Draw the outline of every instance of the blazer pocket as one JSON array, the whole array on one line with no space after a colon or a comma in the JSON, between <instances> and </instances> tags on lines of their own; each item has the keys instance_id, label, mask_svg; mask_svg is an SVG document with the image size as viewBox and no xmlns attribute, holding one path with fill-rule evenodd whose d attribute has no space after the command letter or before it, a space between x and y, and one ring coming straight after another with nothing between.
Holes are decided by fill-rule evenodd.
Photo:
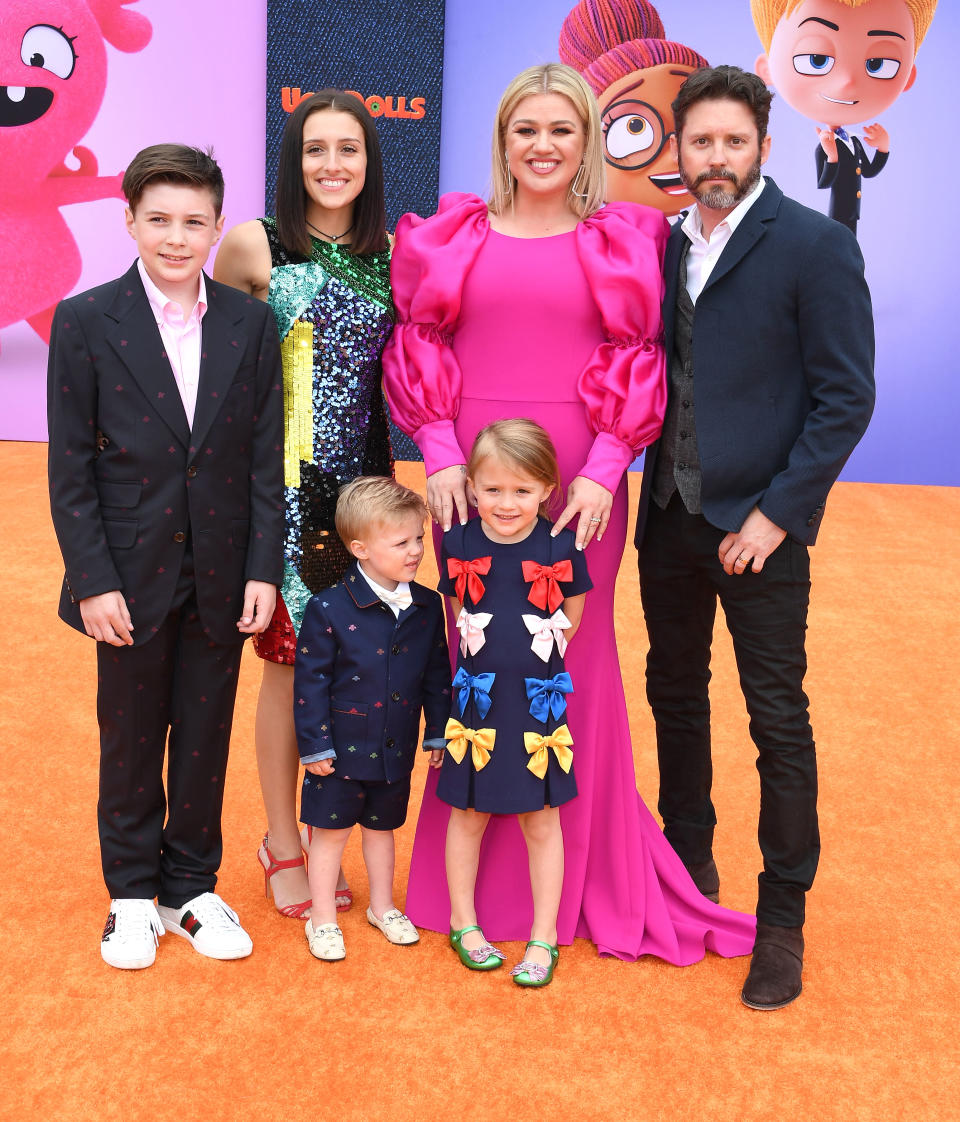
<instances>
[{"instance_id":1,"label":"blazer pocket","mask_svg":"<svg viewBox=\"0 0 960 1122\"><path fill-rule=\"evenodd\" d=\"M139 504L142 492L142 484L138 481L118 481L98 480L96 484L100 506L113 507L123 509L135 509Z\"/></svg>"},{"instance_id":2,"label":"blazer pocket","mask_svg":"<svg viewBox=\"0 0 960 1122\"><path fill-rule=\"evenodd\" d=\"M367 746L367 707L366 703L332 700L331 705L332 726L334 746L339 759L357 759Z\"/></svg>"},{"instance_id":3,"label":"blazer pocket","mask_svg":"<svg viewBox=\"0 0 960 1122\"><path fill-rule=\"evenodd\" d=\"M234 548L245 550L248 548L249 529L249 522L245 520L233 520L231 526L231 540Z\"/></svg>"},{"instance_id":4,"label":"blazer pocket","mask_svg":"<svg viewBox=\"0 0 960 1122\"><path fill-rule=\"evenodd\" d=\"M252 381L256 378L257 368L255 363L249 362L241 365L238 369L231 383L231 387L241 385Z\"/></svg>"},{"instance_id":5,"label":"blazer pocket","mask_svg":"<svg viewBox=\"0 0 960 1122\"><path fill-rule=\"evenodd\" d=\"M107 543L110 548L125 549L133 547L136 541L138 530L138 521L103 519L103 524Z\"/></svg>"}]
</instances>

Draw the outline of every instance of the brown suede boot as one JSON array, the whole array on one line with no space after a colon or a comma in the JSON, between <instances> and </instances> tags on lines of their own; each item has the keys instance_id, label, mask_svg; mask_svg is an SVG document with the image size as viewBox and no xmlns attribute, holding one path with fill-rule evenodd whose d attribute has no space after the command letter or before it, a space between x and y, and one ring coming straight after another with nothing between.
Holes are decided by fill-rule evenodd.
<instances>
[{"instance_id":1,"label":"brown suede boot","mask_svg":"<svg viewBox=\"0 0 960 1122\"><path fill-rule=\"evenodd\" d=\"M758 1010L772 1010L786 1006L798 997L802 988L801 979L804 945L802 927L779 927L758 922L750 969L741 994L741 1001L750 1008Z\"/></svg>"},{"instance_id":2,"label":"brown suede boot","mask_svg":"<svg viewBox=\"0 0 960 1122\"><path fill-rule=\"evenodd\" d=\"M719 897L719 874L714 860L711 856L707 861L692 865L685 865L690 876L695 886L701 894L714 903L718 903Z\"/></svg>"}]
</instances>

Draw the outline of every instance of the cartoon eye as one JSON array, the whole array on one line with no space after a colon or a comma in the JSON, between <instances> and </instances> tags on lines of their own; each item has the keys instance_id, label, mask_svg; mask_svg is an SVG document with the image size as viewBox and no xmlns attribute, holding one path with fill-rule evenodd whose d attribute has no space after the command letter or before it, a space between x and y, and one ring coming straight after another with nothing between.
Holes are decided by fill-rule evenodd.
<instances>
[{"instance_id":1,"label":"cartoon eye","mask_svg":"<svg viewBox=\"0 0 960 1122\"><path fill-rule=\"evenodd\" d=\"M887 80L894 78L897 74L901 65L900 60L878 57L866 59L865 67L868 74L875 78Z\"/></svg>"},{"instance_id":2,"label":"cartoon eye","mask_svg":"<svg viewBox=\"0 0 960 1122\"><path fill-rule=\"evenodd\" d=\"M644 116L636 114L623 116L613 121L606 132L606 145L609 155L615 159L623 159L636 153L648 150L655 142L655 134L653 126Z\"/></svg>"},{"instance_id":3,"label":"cartoon eye","mask_svg":"<svg viewBox=\"0 0 960 1122\"><path fill-rule=\"evenodd\" d=\"M648 103L635 99L625 99L609 106L602 114L602 123L607 162L623 170L635 170L651 163L657 159L666 141L666 133L662 119L656 108Z\"/></svg>"},{"instance_id":4,"label":"cartoon eye","mask_svg":"<svg viewBox=\"0 0 960 1122\"><path fill-rule=\"evenodd\" d=\"M829 73L833 68L835 61L833 56L822 54L800 54L793 57L793 64L797 73L804 75L819 76Z\"/></svg>"},{"instance_id":5,"label":"cartoon eye","mask_svg":"<svg viewBox=\"0 0 960 1122\"><path fill-rule=\"evenodd\" d=\"M65 80L72 75L77 57L73 49L72 42L61 30L49 25L37 25L28 29L24 35L21 46L21 60L28 66L42 68Z\"/></svg>"}]
</instances>

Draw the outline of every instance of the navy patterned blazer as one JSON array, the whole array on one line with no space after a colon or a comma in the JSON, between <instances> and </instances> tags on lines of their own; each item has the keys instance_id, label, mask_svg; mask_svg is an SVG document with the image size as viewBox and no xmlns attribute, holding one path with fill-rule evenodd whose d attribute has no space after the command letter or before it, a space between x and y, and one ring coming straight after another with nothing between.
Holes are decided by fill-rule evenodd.
<instances>
[{"instance_id":1,"label":"navy patterned blazer","mask_svg":"<svg viewBox=\"0 0 960 1122\"><path fill-rule=\"evenodd\" d=\"M281 584L283 560L283 386L276 326L268 304L205 277L207 309L202 321L200 377L192 431L136 263L123 277L60 302L55 313L48 366L49 473L52 517L66 568L59 615L72 626L83 632L79 600L110 591L121 590L131 613L135 646L148 641L167 615L176 590L189 533L191 541L201 624L215 642L230 645L247 638L237 630L246 580Z\"/></svg>"},{"instance_id":2,"label":"navy patterned blazer","mask_svg":"<svg viewBox=\"0 0 960 1122\"><path fill-rule=\"evenodd\" d=\"M451 672L440 595L411 581L412 605L395 617L366 581L354 561L340 582L309 600L298 637L294 683L294 713L299 751L303 762L335 757L335 774L346 779L394 782L410 774L415 762L421 712L425 713L425 740L441 738L450 712Z\"/></svg>"}]
</instances>

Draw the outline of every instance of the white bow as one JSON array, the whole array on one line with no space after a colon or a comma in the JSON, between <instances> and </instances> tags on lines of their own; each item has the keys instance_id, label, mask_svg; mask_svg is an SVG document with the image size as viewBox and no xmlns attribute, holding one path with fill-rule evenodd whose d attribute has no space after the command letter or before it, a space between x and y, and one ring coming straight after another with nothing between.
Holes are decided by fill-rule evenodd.
<instances>
[{"instance_id":1,"label":"white bow","mask_svg":"<svg viewBox=\"0 0 960 1122\"><path fill-rule=\"evenodd\" d=\"M556 640L557 649L560 656L564 656L568 644L563 631L572 625L561 609L557 609L549 619L530 614L523 615L523 621L532 636L531 648L544 663L549 661L554 640Z\"/></svg>"},{"instance_id":2,"label":"white bow","mask_svg":"<svg viewBox=\"0 0 960 1122\"><path fill-rule=\"evenodd\" d=\"M464 607L458 617L456 625L461 634L460 649L463 655L469 654L474 655L485 645L484 629L493 618L491 613L468 613Z\"/></svg>"},{"instance_id":3,"label":"white bow","mask_svg":"<svg viewBox=\"0 0 960 1122\"><path fill-rule=\"evenodd\" d=\"M408 584L399 584L395 591L378 590L378 595L381 600L388 605L395 606L399 612L412 605L412 596Z\"/></svg>"}]
</instances>

